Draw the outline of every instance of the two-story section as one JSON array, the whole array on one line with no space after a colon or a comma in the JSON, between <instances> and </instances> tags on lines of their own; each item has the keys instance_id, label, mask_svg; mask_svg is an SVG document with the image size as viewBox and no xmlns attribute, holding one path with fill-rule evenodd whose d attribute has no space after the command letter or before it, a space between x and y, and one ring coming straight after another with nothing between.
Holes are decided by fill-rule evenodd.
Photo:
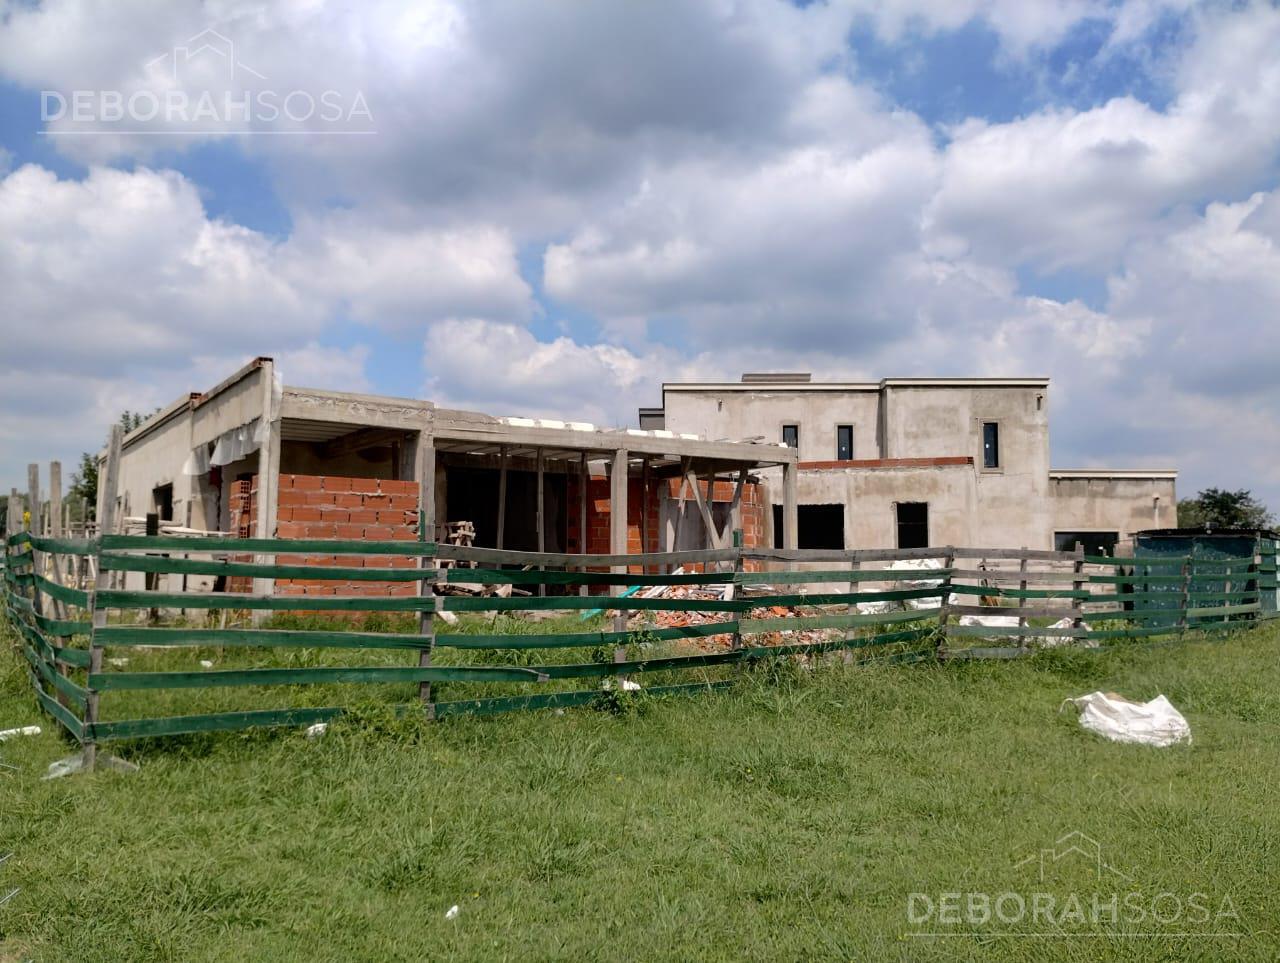
<instances>
[{"instance_id":1,"label":"two-story section","mask_svg":"<svg viewBox=\"0 0 1280 963\"><path fill-rule=\"evenodd\" d=\"M664 383L662 408L641 409L641 426L704 435L707 439L782 442L799 450L798 537L800 547L917 547L952 544L1053 548L1078 537L1090 548L1111 545L1152 522L1151 505L1173 506L1173 471L1050 471L1048 377L993 378L890 378L875 382L816 382L806 373L745 374L739 383ZM764 491L779 529L782 497L779 479L766 476Z\"/></svg>"}]
</instances>

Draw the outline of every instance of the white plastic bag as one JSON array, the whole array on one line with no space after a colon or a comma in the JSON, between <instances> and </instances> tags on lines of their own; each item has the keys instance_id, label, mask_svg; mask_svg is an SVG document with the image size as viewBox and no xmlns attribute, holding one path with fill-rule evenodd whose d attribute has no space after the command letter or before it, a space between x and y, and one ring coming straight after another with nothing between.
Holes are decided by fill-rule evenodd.
<instances>
[{"instance_id":1,"label":"white plastic bag","mask_svg":"<svg viewBox=\"0 0 1280 963\"><path fill-rule=\"evenodd\" d=\"M1165 747L1181 742L1190 743L1192 738L1189 724L1163 694L1146 703L1137 703L1115 693L1105 693L1098 691L1078 698L1065 700L1081 710L1079 719L1081 726L1114 741Z\"/></svg>"}]
</instances>

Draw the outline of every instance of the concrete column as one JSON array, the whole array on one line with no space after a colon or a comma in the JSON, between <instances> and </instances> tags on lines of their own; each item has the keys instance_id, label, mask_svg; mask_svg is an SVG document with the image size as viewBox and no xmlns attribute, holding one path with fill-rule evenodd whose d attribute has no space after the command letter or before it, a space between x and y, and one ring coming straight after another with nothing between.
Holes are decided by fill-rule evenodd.
<instances>
[{"instance_id":1,"label":"concrete column","mask_svg":"<svg viewBox=\"0 0 1280 963\"><path fill-rule=\"evenodd\" d=\"M38 464L33 463L28 465L28 501L27 506L30 513L30 521L28 530L34 534L38 535L42 534L40 525L41 509L39 486L39 468Z\"/></svg>"},{"instance_id":2,"label":"concrete column","mask_svg":"<svg viewBox=\"0 0 1280 963\"><path fill-rule=\"evenodd\" d=\"M628 480L628 452L624 449L618 449L613 454L610 473L611 492L610 499L610 554L625 554L627 550ZM619 573L626 572L626 566L613 566L613 571ZM620 594L623 590L621 586L614 586L612 594Z\"/></svg>"},{"instance_id":3,"label":"concrete column","mask_svg":"<svg viewBox=\"0 0 1280 963\"><path fill-rule=\"evenodd\" d=\"M52 461L50 465L49 488L49 508L50 534L54 537L62 537L64 533L63 522L63 511L61 485L61 461Z\"/></svg>"},{"instance_id":4,"label":"concrete column","mask_svg":"<svg viewBox=\"0 0 1280 963\"><path fill-rule=\"evenodd\" d=\"M788 463L783 465L783 548L788 549L794 549L798 547L798 525L797 482L798 468L796 464Z\"/></svg>"},{"instance_id":5,"label":"concrete column","mask_svg":"<svg viewBox=\"0 0 1280 963\"><path fill-rule=\"evenodd\" d=\"M262 403L259 430L265 429L260 447L257 470L258 486L256 497L257 519L254 533L257 538L268 539L276 537L278 510L278 480L280 464L281 434L281 421L274 397L274 368L271 362L264 362L260 370L262 381ZM274 590L274 579L255 578L253 590L256 594L271 594ZM255 625L266 619L268 612L254 612ZM255 560L264 564L273 556L259 555Z\"/></svg>"}]
</instances>

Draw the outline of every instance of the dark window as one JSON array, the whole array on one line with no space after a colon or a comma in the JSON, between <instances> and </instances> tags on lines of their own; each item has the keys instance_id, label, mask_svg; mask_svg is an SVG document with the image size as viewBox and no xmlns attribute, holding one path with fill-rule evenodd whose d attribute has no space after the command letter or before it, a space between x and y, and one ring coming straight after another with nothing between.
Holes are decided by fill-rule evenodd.
<instances>
[{"instance_id":1,"label":"dark window","mask_svg":"<svg viewBox=\"0 0 1280 963\"><path fill-rule=\"evenodd\" d=\"M1000 468L999 435L999 425L995 422L984 422L982 426L983 446L983 466L987 469Z\"/></svg>"},{"instance_id":2,"label":"dark window","mask_svg":"<svg viewBox=\"0 0 1280 963\"><path fill-rule=\"evenodd\" d=\"M839 425L837 428L837 460L851 460L853 457L853 425Z\"/></svg>"},{"instance_id":3,"label":"dark window","mask_svg":"<svg viewBox=\"0 0 1280 963\"><path fill-rule=\"evenodd\" d=\"M896 504L898 548L923 548L929 546L928 520L928 503L901 502Z\"/></svg>"},{"instance_id":4,"label":"dark window","mask_svg":"<svg viewBox=\"0 0 1280 963\"><path fill-rule=\"evenodd\" d=\"M160 520L169 522L173 521L173 484L167 484L153 488L153 507Z\"/></svg>"},{"instance_id":5,"label":"dark window","mask_svg":"<svg viewBox=\"0 0 1280 963\"><path fill-rule=\"evenodd\" d=\"M1077 544L1083 545L1085 554L1114 556L1118 538L1118 532L1107 532L1096 531L1092 532L1055 532L1055 550L1068 552L1076 550Z\"/></svg>"},{"instance_id":6,"label":"dark window","mask_svg":"<svg viewBox=\"0 0 1280 963\"><path fill-rule=\"evenodd\" d=\"M840 505L818 505L797 505L798 525L797 547L803 549L844 549L844 507ZM774 548L783 548L783 506L773 505Z\"/></svg>"},{"instance_id":7,"label":"dark window","mask_svg":"<svg viewBox=\"0 0 1280 963\"><path fill-rule=\"evenodd\" d=\"M782 440L787 447L798 448L799 425L783 425L782 430Z\"/></svg>"}]
</instances>

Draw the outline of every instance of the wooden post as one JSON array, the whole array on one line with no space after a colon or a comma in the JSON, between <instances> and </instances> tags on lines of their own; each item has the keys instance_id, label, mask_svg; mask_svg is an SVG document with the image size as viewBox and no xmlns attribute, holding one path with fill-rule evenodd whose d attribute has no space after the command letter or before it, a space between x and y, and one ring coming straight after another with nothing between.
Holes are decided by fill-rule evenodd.
<instances>
[{"instance_id":1,"label":"wooden post","mask_svg":"<svg viewBox=\"0 0 1280 963\"><path fill-rule=\"evenodd\" d=\"M853 662L852 649L847 646L843 650L843 660L847 665ZM857 613L856 604L851 601L846 605L845 610L846 615L853 615ZM845 625L844 638L847 643L851 639L854 629L853 625ZM850 564L851 572L856 573L860 570L861 561L854 557ZM848 584L849 594L857 591L861 584L858 580L851 580Z\"/></svg>"},{"instance_id":2,"label":"wooden post","mask_svg":"<svg viewBox=\"0 0 1280 963\"><path fill-rule=\"evenodd\" d=\"M48 514L50 534L54 537L62 537L64 533L63 518L63 507L61 487L61 467L60 462L55 460L50 462L49 471L49 507Z\"/></svg>"},{"instance_id":3,"label":"wooden post","mask_svg":"<svg viewBox=\"0 0 1280 963\"><path fill-rule=\"evenodd\" d=\"M535 515L536 525L537 551L541 554L546 552L545 541L545 462L544 450L540 445L536 450L536 510ZM538 587L538 596L546 596L546 583L540 583ZM538 567L540 572L546 572L545 564L540 563Z\"/></svg>"},{"instance_id":4,"label":"wooden post","mask_svg":"<svg viewBox=\"0 0 1280 963\"><path fill-rule=\"evenodd\" d=\"M1178 621L1178 627L1181 632L1185 633L1189 627L1189 621L1188 610L1190 606L1189 596L1192 578L1191 574L1192 570L1192 556L1188 555L1181 566L1181 573L1183 578L1182 587L1182 608L1181 615ZM1144 590L1149 591L1150 581L1144 585Z\"/></svg>"},{"instance_id":5,"label":"wooden post","mask_svg":"<svg viewBox=\"0 0 1280 963\"><path fill-rule=\"evenodd\" d=\"M1020 616L1018 622L1019 627L1018 646L1020 650L1026 649L1026 628L1029 622L1025 616ZM1024 576L1028 569L1028 559L1025 554L1020 558L1019 571ZM1028 585L1025 576L1019 583L1021 591L1026 592ZM1020 608L1025 608L1028 600L1024 596L1019 599L1018 604ZM1027 548L1024 544L1020 550L1026 552Z\"/></svg>"},{"instance_id":6,"label":"wooden post","mask_svg":"<svg viewBox=\"0 0 1280 963\"><path fill-rule=\"evenodd\" d=\"M415 471L419 485L419 524L418 539L420 543L434 542L436 528L435 495L436 452L434 446L434 438L429 429L423 429L419 435L415 463ZM419 667L426 668L432 664L432 653L434 645L434 609L419 611L418 622L419 635L423 638L424 646L419 652ZM434 704L432 700L432 684L426 680L419 683L419 698L425 705L427 717L434 718ZM430 598L438 605L439 599L435 596L434 583L421 578L417 583L417 596ZM435 568L435 560L419 555L416 562L419 569Z\"/></svg>"},{"instance_id":7,"label":"wooden post","mask_svg":"<svg viewBox=\"0 0 1280 963\"><path fill-rule=\"evenodd\" d=\"M589 540L587 528L587 516L588 490L590 482L589 465L587 452L583 451L581 457L579 503L579 554L587 554L589 550ZM589 595L589 586L584 584L579 587L579 595L584 596ZM580 569L585 570L585 566L580 566Z\"/></svg>"},{"instance_id":8,"label":"wooden post","mask_svg":"<svg viewBox=\"0 0 1280 963\"><path fill-rule=\"evenodd\" d=\"M736 549L733 560L733 567L734 581L730 586L726 598L736 598L739 587L738 576L744 571L743 544L743 532L741 528L734 528L732 534L733 547ZM737 613L734 620L735 628L731 638L731 649L736 650L742 649L742 637L739 624L739 619L744 613Z\"/></svg>"},{"instance_id":9,"label":"wooden post","mask_svg":"<svg viewBox=\"0 0 1280 963\"><path fill-rule=\"evenodd\" d=\"M505 546L505 529L508 475L508 451L505 445L500 447L500 460L498 506L496 547L502 550Z\"/></svg>"},{"instance_id":10,"label":"wooden post","mask_svg":"<svg viewBox=\"0 0 1280 963\"><path fill-rule=\"evenodd\" d=\"M119 423L111 426L107 448L107 457L99 478L99 488L102 510L98 520L100 537L115 533L116 524L116 503L123 432ZM97 593L108 588L111 573L104 570L99 561L94 592L89 597L89 608L91 616L90 656L89 673L91 677L102 671L103 649L98 636L99 631L107 625L107 610L97 604ZM99 695L90 680L87 684L83 745L83 765L86 770L92 770L96 763L96 743L93 730L98 718Z\"/></svg>"},{"instance_id":11,"label":"wooden post","mask_svg":"<svg viewBox=\"0 0 1280 963\"><path fill-rule=\"evenodd\" d=\"M1075 560L1073 564L1073 593L1077 593L1072 600L1073 615L1072 620L1072 628L1077 629L1082 628L1084 623L1084 599L1078 597L1078 593L1084 590L1085 582L1083 571L1084 567L1084 545L1077 541L1075 552ZM1072 645L1078 644L1078 640L1073 638Z\"/></svg>"},{"instance_id":12,"label":"wooden post","mask_svg":"<svg viewBox=\"0 0 1280 963\"><path fill-rule=\"evenodd\" d=\"M32 536L41 536L41 505L39 489L39 469L38 464L33 463L28 465L28 510L30 515L28 530ZM32 542L30 548L32 559L32 572L43 575L42 555ZM44 614L42 593L38 585L33 585L32 602L37 615Z\"/></svg>"},{"instance_id":13,"label":"wooden post","mask_svg":"<svg viewBox=\"0 0 1280 963\"><path fill-rule=\"evenodd\" d=\"M952 545L947 547L944 559L944 568L949 572L944 577L942 586L943 592L938 617L939 635L935 649L935 656L940 659L945 658L946 654L946 633L949 622L953 580L953 575L949 573L955 566L955 549Z\"/></svg>"},{"instance_id":14,"label":"wooden post","mask_svg":"<svg viewBox=\"0 0 1280 963\"><path fill-rule=\"evenodd\" d=\"M626 449L620 448L614 451L610 465L610 554L625 555L627 551L628 477L628 453ZM619 607L614 617L614 631L625 631L627 614ZM616 646L615 651L615 661L625 661L625 646ZM615 573L625 573L628 566L615 564L610 568ZM623 586L612 586L611 595L620 596L624 590Z\"/></svg>"}]
</instances>

